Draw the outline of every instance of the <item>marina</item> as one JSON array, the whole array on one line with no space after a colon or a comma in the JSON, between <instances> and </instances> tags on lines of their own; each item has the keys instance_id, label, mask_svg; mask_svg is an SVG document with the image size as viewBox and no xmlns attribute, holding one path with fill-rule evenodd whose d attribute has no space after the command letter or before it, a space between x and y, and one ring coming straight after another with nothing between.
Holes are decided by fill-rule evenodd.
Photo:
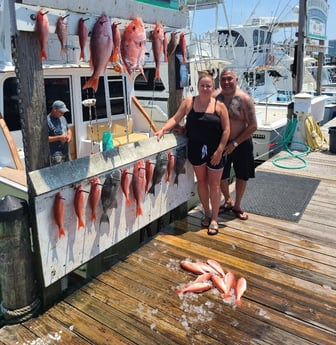
<instances>
[{"instance_id":1,"label":"marina","mask_svg":"<svg viewBox=\"0 0 336 345\"><path fill-rule=\"evenodd\" d=\"M334 318L336 308L335 221L334 216L336 189L336 156L327 149L306 155L307 167L303 169L282 169L275 167L271 158L257 168L257 172L273 173L320 180L319 184L304 210L299 221L295 222L249 213L249 221L240 221L230 213L222 214L219 235L210 237L200 226L201 213L197 207L190 210L187 215L159 229L158 233L132 252L124 256L122 252L116 253L117 261L104 272L85 281L76 280L72 291L66 292L61 300L37 317L16 325L8 325L0 328L0 343L4 345L21 344L211 344L275 344L330 345L335 343L336 333ZM238 308L224 302L220 294L213 289L201 294L178 295L175 290L196 277L181 269L180 261L186 259L207 261L208 257L217 260L226 271L232 271L236 277L243 276L247 279L247 290L242 298L243 306ZM335 126L335 120L322 128L327 137L329 126ZM277 156L287 154L281 151Z\"/></svg>"}]
</instances>

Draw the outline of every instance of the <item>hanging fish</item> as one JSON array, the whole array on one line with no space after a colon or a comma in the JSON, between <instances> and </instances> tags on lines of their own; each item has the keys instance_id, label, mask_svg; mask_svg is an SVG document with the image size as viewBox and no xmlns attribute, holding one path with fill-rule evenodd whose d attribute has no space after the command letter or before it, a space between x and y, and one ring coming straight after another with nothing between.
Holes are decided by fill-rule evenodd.
<instances>
[{"instance_id":1,"label":"hanging fish","mask_svg":"<svg viewBox=\"0 0 336 345\"><path fill-rule=\"evenodd\" d=\"M177 149L176 154L175 164L174 168L175 174L174 184L177 184L178 186L178 179L180 174L185 174L186 172L185 166L186 160L186 147L182 147L184 148Z\"/></svg>"},{"instance_id":2,"label":"hanging fish","mask_svg":"<svg viewBox=\"0 0 336 345\"><path fill-rule=\"evenodd\" d=\"M117 63L115 62L119 62L121 58L121 36L119 28L117 23L113 22L112 27L113 48L112 51L111 61Z\"/></svg>"},{"instance_id":3,"label":"hanging fish","mask_svg":"<svg viewBox=\"0 0 336 345\"><path fill-rule=\"evenodd\" d=\"M167 55L168 61L171 56L172 56L176 49L178 44L178 37L176 32L171 32L170 39L167 48Z\"/></svg>"},{"instance_id":4,"label":"hanging fish","mask_svg":"<svg viewBox=\"0 0 336 345\"><path fill-rule=\"evenodd\" d=\"M45 12L41 9L37 12L37 17L35 29L40 47L40 59L47 59L46 49L48 41L49 31L49 23L47 13L49 12Z\"/></svg>"},{"instance_id":5,"label":"hanging fish","mask_svg":"<svg viewBox=\"0 0 336 345\"><path fill-rule=\"evenodd\" d=\"M85 48L88 37L88 31L85 21L89 19L90 18L82 19L84 18L80 18L78 24L78 33L80 49L80 60L85 60Z\"/></svg>"},{"instance_id":6,"label":"hanging fish","mask_svg":"<svg viewBox=\"0 0 336 345\"><path fill-rule=\"evenodd\" d=\"M60 55L66 55L67 53L66 45L67 39L67 28L66 17L70 16L68 15L64 16L59 16L59 17L56 24L56 33L61 45L61 48Z\"/></svg>"},{"instance_id":7,"label":"hanging fish","mask_svg":"<svg viewBox=\"0 0 336 345\"><path fill-rule=\"evenodd\" d=\"M180 34L179 41L179 45L182 56L182 64L186 64L187 50L187 45L185 35L182 31Z\"/></svg>"},{"instance_id":8,"label":"hanging fish","mask_svg":"<svg viewBox=\"0 0 336 345\"><path fill-rule=\"evenodd\" d=\"M164 62L168 62L168 56L167 52L168 44L168 39L167 34L168 33L164 32L163 48L164 60Z\"/></svg>"},{"instance_id":9,"label":"hanging fish","mask_svg":"<svg viewBox=\"0 0 336 345\"><path fill-rule=\"evenodd\" d=\"M74 204L75 212L77 216L78 220L78 230L85 227L84 217L85 207L85 192L82 185L80 183L76 188L74 200Z\"/></svg>"},{"instance_id":10,"label":"hanging fish","mask_svg":"<svg viewBox=\"0 0 336 345\"><path fill-rule=\"evenodd\" d=\"M140 160L135 163L133 170L132 184L132 188L135 200L136 200L136 217L143 214L142 208L142 204L144 197L145 194L146 178L145 163L142 161L144 160Z\"/></svg>"},{"instance_id":11,"label":"hanging fish","mask_svg":"<svg viewBox=\"0 0 336 345\"><path fill-rule=\"evenodd\" d=\"M109 18L105 15L101 15L98 19L93 28L90 41L90 62L93 69L93 73L89 80L84 84L83 89L92 88L96 92L98 88L99 80L100 75L104 73L111 56L112 48L113 50L112 30Z\"/></svg>"},{"instance_id":12,"label":"hanging fish","mask_svg":"<svg viewBox=\"0 0 336 345\"><path fill-rule=\"evenodd\" d=\"M65 236L64 223L64 209L65 211L64 199L61 194L62 193L58 192L55 197L53 207L53 212L55 223L57 224L58 228L58 236L59 240L62 236Z\"/></svg>"},{"instance_id":13,"label":"hanging fish","mask_svg":"<svg viewBox=\"0 0 336 345\"><path fill-rule=\"evenodd\" d=\"M145 58L146 46L146 34L143 22L140 17L137 17L131 21L125 29L122 36L121 43L121 54L124 66L130 77L132 77L134 72L138 70L145 76L143 71L143 67Z\"/></svg>"},{"instance_id":14,"label":"hanging fish","mask_svg":"<svg viewBox=\"0 0 336 345\"><path fill-rule=\"evenodd\" d=\"M163 53L164 34L164 30L162 25L160 23L156 23L151 35L152 41L152 47L155 65L155 75L154 79L156 80L160 80L161 79L160 74L160 67L161 57Z\"/></svg>"},{"instance_id":15,"label":"hanging fish","mask_svg":"<svg viewBox=\"0 0 336 345\"><path fill-rule=\"evenodd\" d=\"M149 190L148 189L148 193L155 195L155 185L159 184L162 178L166 172L168 163L168 156L166 152L159 152L157 156L152 180L152 184Z\"/></svg>"},{"instance_id":16,"label":"hanging fish","mask_svg":"<svg viewBox=\"0 0 336 345\"><path fill-rule=\"evenodd\" d=\"M96 219L96 211L99 201L101 198L101 189L100 182L98 177L94 177L92 181L91 180L91 184L89 196L89 203L91 210L91 221L97 220Z\"/></svg>"},{"instance_id":17,"label":"hanging fish","mask_svg":"<svg viewBox=\"0 0 336 345\"><path fill-rule=\"evenodd\" d=\"M235 304L240 307L242 306L242 303L241 298L246 290L247 288L247 283L245 278L241 277L237 280L236 288L236 292L235 293L236 297Z\"/></svg>"},{"instance_id":18,"label":"hanging fish","mask_svg":"<svg viewBox=\"0 0 336 345\"><path fill-rule=\"evenodd\" d=\"M120 187L121 181L121 172L119 169L115 169L111 174L107 176L103 185L101 193L101 201L103 209L103 212L100 219L100 223L104 222L109 223L109 218L107 214L107 210L113 208L117 208L118 204L117 203L117 193Z\"/></svg>"},{"instance_id":19,"label":"hanging fish","mask_svg":"<svg viewBox=\"0 0 336 345\"><path fill-rule=\"evenodd\" d=\"M154 172L154 166L153 162L150 161L152 160L147 159L145 163L146 179L146 183L145 190L146 194L148 192L150 183L152 180Z\"/></svg>"},{"instance_id":20,"label":"hanging fish","mask_svg":"<svg viewBox=\"0 0 336 345\"><path fill-rule=\"evenodd\" d=\"M130 188L131 180L130 176L131 174L129 173L127 168L123 168L125 169L122 169L121 180L121 185L122 191L126 199L126 204L127 206L131 204L130 197Z\"/></svg>"},{"instance_id":21,"label":"hanging fish","mask_svg":"<svg viewBox=\"0 0 336 345\"><path fill-rule=\"evenodd\" d=\"M172 175L172 173L174 170L175 162L175 158L174 153L170 151L168 154L168 162L166 178L166 182L169 183Z\"/></svg>"}]
</instances>

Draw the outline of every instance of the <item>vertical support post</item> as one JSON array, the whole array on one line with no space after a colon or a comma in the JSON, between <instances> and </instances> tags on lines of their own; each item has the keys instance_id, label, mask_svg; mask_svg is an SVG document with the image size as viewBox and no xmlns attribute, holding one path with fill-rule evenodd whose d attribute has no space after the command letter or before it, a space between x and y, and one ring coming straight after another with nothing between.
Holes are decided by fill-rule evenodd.
<instances>
[{"instance_id":1,"label":"vertical support post","mask_svg":"<svg viewBox=\"0 0 336 345\"><path fill-rule=\"evenodd\" d=\"M40 303L36 295L36 284L35 275L33 269L33 254L31 249L29 219L28 205L26 201L12 196L7 196L0 200L0 282L2 293L1 311L7 323L14 323L21 322L35 315Z\"/></svg>"},{"instance_id":2,"label":"vertical support post","mask_svg":"<svg viewBox=\"0 0 336 345\"><path fill-rule=\"evenodd\" d=\"M307 4L307 0L300 0L299 5L299 23L298 32L297 55L297 62L296 85L296 93L300 93L302 91L303 81L303 66L304 48L304 44L306 33L306 26Z\"/></svg>"}]
</instances>

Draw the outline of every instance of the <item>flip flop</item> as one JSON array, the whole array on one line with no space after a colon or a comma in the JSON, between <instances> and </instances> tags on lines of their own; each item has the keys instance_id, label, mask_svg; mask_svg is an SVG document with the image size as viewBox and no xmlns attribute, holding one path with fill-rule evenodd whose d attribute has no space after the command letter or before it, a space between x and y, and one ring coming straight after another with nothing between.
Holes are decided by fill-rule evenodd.
<instances>
[{"instance_id":1,"label":"flip flop","mask_svg":"<svg viewBox=\"0 0 336 345\"><path fill-rule=\"evenodd\" d=\"M216 235L218 234L219 228L218 224L213 224L213 223L209 225L208 229L207 234L211 236Z\"/></svg>"},{"instance_id":2,"label":"flip flop","mask_svg":"<svg viewBox=\"0 0 336 345\"><path fill-rule=\"evenodd\" d=\"M232 212L236 215L235 216L241 220L247 220L248 218L248 214L246 214L243 210L236 210L232 208ZM243 214L245 213L245 215Z\"/></svg>"},{"instance_id":3,"label":"flip flop","mask_svg":"<svg viewBox=\"0 0 336 345\"><path fill-rule=\"evenodd\" d=\"M205 228L209 227L211 220L211 218L207 216L203 216L201 220L201 226L205 227Z\"/></svg>"},{"instance_id":4,"label":"flip flop","mask_svg":"<svg viewBox=\"0 0 336 345\"><path fill-rule=\"evenodd\" d=\"M219 212L228 212L232 210L233 206L226 206L224 205L229 205L225 203L219 207Z\"/></svg>"}]
</instances>

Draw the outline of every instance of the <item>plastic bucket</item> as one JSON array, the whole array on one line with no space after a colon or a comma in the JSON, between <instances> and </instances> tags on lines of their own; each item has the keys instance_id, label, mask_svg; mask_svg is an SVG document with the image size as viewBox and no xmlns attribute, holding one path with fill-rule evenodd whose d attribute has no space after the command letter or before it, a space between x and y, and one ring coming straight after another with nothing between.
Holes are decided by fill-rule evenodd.
<instances>
[{"instance_id":1,"label":"plastic bucket","mask_svg":"<svg viewBox=\"0 0 336 345\"><path fill-rule=\"evenodd\" d=\"M328 134L329 132L329 151L333 153L336 153L336 127L329 127Z\"/></svg>"}]
</instances>

